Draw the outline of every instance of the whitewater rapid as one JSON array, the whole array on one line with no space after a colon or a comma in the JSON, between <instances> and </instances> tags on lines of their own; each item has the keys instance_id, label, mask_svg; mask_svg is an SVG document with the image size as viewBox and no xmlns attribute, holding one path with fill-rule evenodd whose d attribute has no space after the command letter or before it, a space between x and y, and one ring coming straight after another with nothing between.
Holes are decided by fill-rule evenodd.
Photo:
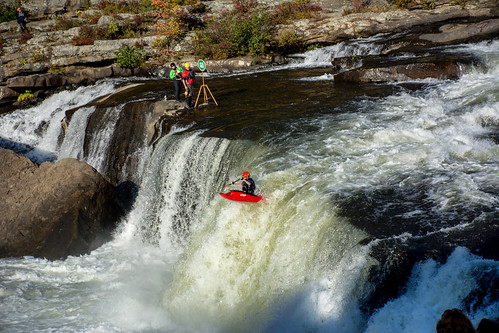
<instances>
[{"instance_id":1,"label":"whitewater rapid","mask_svg":"<svg viewBox=\"0 0 499 333\"><path fill-rule=\"evenodd\" d=\"M311 117L297 117L287 122L277 135L271 131L262 134L258 141L205 137L202 131L176 127L143 156L141 185L133 209L120 223L113 240L89 254L53 262L29 257L0 259L0 330L7 332L341 332L432 332L441 313L447 308L464 307L469 295L480 290L479 282L485 275L495 282L499 277L498 262L477 256L464 247L457 247L443 264L431 259L416 264L401 295L368 314L362 304L378 286L369 273L380 264L370 251L383 242L419 240L432 235L464 231L479 220L497 216L499 180L499 148L493 137L499 123L499 42L462 45L487 61L488 71L474 70L457 81L428 81L417 91L403 90L385 97L360 97ZM81 156L84 137L80 136L93 109L84 102L113 92L116 82L105 81L93 86L57 94L39 106L1 116L0 136L11 142L24 144L28 155L36 160ZM402 208L388 217L396 221L407 221L408 225L378 225L390 231L376 238L344 216L345 204L357 197L386 192L394 195L378 202L380 215L398 205ZM250 170L258 191L267 198L260 204L243 204L225 200L217 193L246 170ZM499 302L491 297L467 311L476 326L482 317L499 317ZM112 120L105 125L88 162L99 170L105 157L100 155L113 129ZM66 110L79 107L62 141L59 121ZM328 75L322 75L311 81L332 81ZM380 223L374 214L363 218L374 223ZM463 212L474 218L463 222L459 218ZM394 199L399 192L405 195L402 204ZM121 110L120 105L108 114Z\"/></svg>"}]
</instances>

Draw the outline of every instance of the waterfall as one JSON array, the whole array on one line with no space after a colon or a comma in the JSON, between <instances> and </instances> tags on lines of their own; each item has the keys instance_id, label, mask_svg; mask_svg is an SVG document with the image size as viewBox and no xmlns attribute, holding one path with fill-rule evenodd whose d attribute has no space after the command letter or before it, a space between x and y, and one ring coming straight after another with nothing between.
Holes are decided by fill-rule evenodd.
<instances>
[{"instance_id":1,"label":"waterfall","mask_svg":"<svg viewBox=\"0 0 499 333\"><path fill-rule=\"evenodd\" d=\"M190 234L190 227L192 223L197 223L201 217L203 209L211 201L220 181L221 173L224 168L220 168L229 145L227 140L215 138L201 138L196 133L188 136L176 134L183 129L174 129L159 141L146 168L140 191L134 209L128 219L129 227L139 231L142 235L144 240L159 245L166 249L183 244Z\"/></svg>"},{"instance_id":2,"label":"waterfall","mask_svg":"<svg viewBox=\"0 0 499 333\"><path fill-rule=\"evenodd\" d=\"M83 106L95 98L111 93L114 89L115 82L104 80L92 86L79 88L73 91L64 91L53 95L46 99L39 105L0 116L0 137L11 142L8 147L24 154L36 162L40 163L49 160L57 159L60 143L63 136L63 129L60 122L65 118L65 111Z\"/></svg>"},{"instance_id":3,"label":"waterfall","mask_svg":"<svg viewBox=\"0 0 499 333\"><path fill-rule=\"evenodd\" d=\"M173 132L159 141L148 163L134 208L117 234L117 239L122 242L140 239L142 243L158 246L169 256L178 257L169 285L164 294L163 304L175 321L192 330L239 331L261 330L269 319L266 314L278 311L285 304L291 304L311 290L323 295L330 293L327 286L344 279L345 269L350 272L348 281L341 282L343 293L333 295L337 303L348 304L350 309L356 305L356 299L351 292L366 279L367 247L357 244L365 235L331 213L332 208L321 204L322 199L314 190L315 185L309 184L296 191L290 191L280 188L273 178L281 179L279 170L268 170L268 175L259 175L257 160L270 153L268 148L225 139L200 137L198 133L177 133ZM217 195L228 181L240 174L244 167L252 169L257 180L271 184L258 188L267 198L263 204L249 204L228 201ZM329 304L318 305L326 318L335 313L343 323L351 316L350 310L339 311ZM244 150L246 158L238 159ZM345 227L350 230L347 237L344 233ZM291 179L296 177L291 173L286 175Z\"/></svg>"},{"instance_id":4,"label":"waterfall","mask_svg":"<svg viewBox=\"0 0 499 333\"><path fill-rule=\"evenodd\" d=\"M89 160L100 168L114 170L106 160L116 137L118 131L135 134L140 148L125 157L136 157L142 164L138 168L117 170L137 177L138 194L130 213L121 220L112 240L89 254L57 261L28 257L0 259L0 328L10 332L115 332L317 332L368 333L433 331L443 310L454 307L466 310L476 327L481 317L495 318L499 315L497 247L498 186L498 42L459 46L486 60L489 68L468 73L456 81L433 81L413 89L375 86L382 93L373 93L363 85L338 85L321 73L323 69L277 70L211 79L220 96L235 103L205 108L187 114L188 127L174 127L151 148L143 143L144 137L136 132L146 117L141 99L158 100L164 95L151 90L128 98L125 103L89 104L89 98L114 91L113 84L103 83L73 92L64 92L34 108L1 115L0 137L41 160L70 156ZM258 203L232 202L217 194L242 173L249 170L265 200ZM65 137L59 126L60 117L68 110L75 111ZM140 118L135 127L119 127L124 116L131 113ZM320 74L314 81L300 79Z\"/></svg>"}]
</instances>

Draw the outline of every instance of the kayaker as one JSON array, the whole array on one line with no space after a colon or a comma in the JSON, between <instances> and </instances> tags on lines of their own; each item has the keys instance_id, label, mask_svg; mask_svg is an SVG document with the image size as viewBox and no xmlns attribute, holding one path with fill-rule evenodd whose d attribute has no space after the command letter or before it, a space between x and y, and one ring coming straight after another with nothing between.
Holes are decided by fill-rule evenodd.
<instances>
[{"instance_id":1,"label":"kayaker","mask_svg":"<svg viewBox=\"0 0 499 333\"><path fill-rule=\"evenodd\" d=\"M245 193L253 195L256 187L254 180L250 177L250 172L247 171L243 172L242 177L238 180L242 180L242 184L235 184L235 181L231 183L234 184L238 186L242 186L242 191Z\"/></svg>"}]
</instances>

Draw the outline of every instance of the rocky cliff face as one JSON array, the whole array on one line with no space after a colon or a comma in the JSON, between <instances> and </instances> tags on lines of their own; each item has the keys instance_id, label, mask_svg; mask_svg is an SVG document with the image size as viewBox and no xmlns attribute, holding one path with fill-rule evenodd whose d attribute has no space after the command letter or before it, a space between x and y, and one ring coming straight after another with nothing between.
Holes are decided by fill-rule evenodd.
<instances>
[{"instance_id":1,"label":"rocky cliff face","mask_svg":"<svg viewBox=\"0 0 499 333\"><path fill-rule=\"evenodd\" d=\"M89 1L87 0L53 0L49 1L43 0L27 0L22 2L22 8L27 11L30 15L30 17L36 18L40 18L46 15L53 15L57 11L66 8L66 10L76 10L84 8L88 5ZM16 0L4 0L5 5L10 7L14 7L19 6L20 1ZM92 3L98 3L99 1L93 0Z\"/></svg>"},{"instance_id":2,"label":"rocky cliff face","mask_svg":"<svg viewBox=\"0 0 499 333\"><path fill-rule=\"evenodd\" d=\"M28 255L56 259L72 255L81 255L96 248L109 238L110 233L119 215L118 205L116 205L113 187L94 169L85 163L72 159L65 159L55 163L48 162L38 165L26 158L11 151L0 148L0 217L0 257L19 256Z\"/></svg>"}]
</instances>

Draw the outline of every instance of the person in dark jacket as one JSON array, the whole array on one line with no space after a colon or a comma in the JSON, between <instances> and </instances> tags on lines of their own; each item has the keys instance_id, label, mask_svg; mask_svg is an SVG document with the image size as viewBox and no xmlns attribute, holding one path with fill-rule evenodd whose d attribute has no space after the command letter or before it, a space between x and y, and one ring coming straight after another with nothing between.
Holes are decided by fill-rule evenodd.
<instances>
[{"instance_id":1,"label":"person in dark jacket","mask_svg":"<svg viewBox=\"0 0 499 333\"><path fill-rule=\"evenodd\" d=\"M26 26L27 22L27 16L25 12L20 8L17 8L17 21L20 27L22 34L27 28Z\"/></svg>"},{"instance_id":2,"label":"person in dark jacket","mask_svg":"<svg viewBox=\"0 0 499 333\"><path fill-rule=\"evenodd\" d=\"M250 173L247 171L245 171L240 179L243 182L240 184L235 184L238 186L242 186L242 190L243 192L248 194L255 195L254 193L256 186L254 181L251 177L250 179ZM233 185L236 182L232 182Z\"/></svg>"}]
</instances>

